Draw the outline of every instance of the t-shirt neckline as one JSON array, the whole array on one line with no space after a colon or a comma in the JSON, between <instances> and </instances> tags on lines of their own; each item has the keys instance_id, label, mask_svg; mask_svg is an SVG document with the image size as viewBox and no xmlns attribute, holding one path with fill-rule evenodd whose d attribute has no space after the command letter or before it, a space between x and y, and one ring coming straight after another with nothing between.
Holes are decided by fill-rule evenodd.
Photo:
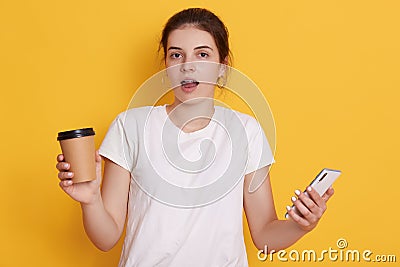
<instances>
[{"instance_id":1,"label":"t-shirt neckline","mask_svg":"<svg viewBox=\"0 0 400 267\"><path fill-rule=\"evenodd\" d=\"M163 113L166 118L167 122L174 126L179 132L180 134L190 136L197 135L202 133L208 131L208 129L212 128L212 126L215 122L214 121L216 117L217 110L217 106L214 106L214 112L208 124L204 127L200 129L193 132L185 132L173 123L168 114L166 109L167 105L168 104L164 104L162 107L162 109Z\"/></svg>"}]
</instances>

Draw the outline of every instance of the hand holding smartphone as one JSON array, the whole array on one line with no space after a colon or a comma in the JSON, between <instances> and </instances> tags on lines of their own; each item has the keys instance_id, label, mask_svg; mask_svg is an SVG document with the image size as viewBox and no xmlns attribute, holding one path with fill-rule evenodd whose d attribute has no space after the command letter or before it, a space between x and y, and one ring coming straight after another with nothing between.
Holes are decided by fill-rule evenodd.
<instances>
[{"instance_id":1,"label":"hand holding smartphone","mask_svg":"<svg viewBox=\"0 0 400 267\"><path fill-rule=\"evenodd\" d=\"M336 179L340 176L341 172L340 170L336 170L325 168L324 168L309 185L310 186L316 190L321 197L331 186ZM294 205L292 207L297 214L301 216L301 215ZM285 213L285 218L289 217L288 213ZM303 192L308 195L306 191Z\"/></svg>"}]
</instances>

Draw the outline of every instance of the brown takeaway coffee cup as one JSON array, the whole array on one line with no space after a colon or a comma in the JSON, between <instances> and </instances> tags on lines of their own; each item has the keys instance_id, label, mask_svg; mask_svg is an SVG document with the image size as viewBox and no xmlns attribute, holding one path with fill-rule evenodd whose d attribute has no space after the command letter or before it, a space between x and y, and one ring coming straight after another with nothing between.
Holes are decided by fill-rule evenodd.
<instances>
[{"instance_id":1,"label":"brown takeaway coffee cup","mask_svg":"<svg viewBox=\"0 0 400 267\"><path fill-rule=\"evenodd\" d=\"M69 131L59 132L57 139L60 143L61 148L66 162L70 163L70 171L74 173L72 180L75 183L90 181L96 179L95 147L94 141L94 137L95 133L93 128L85 128L81 129L73 130Z\"/></svg>"}]
</instances>

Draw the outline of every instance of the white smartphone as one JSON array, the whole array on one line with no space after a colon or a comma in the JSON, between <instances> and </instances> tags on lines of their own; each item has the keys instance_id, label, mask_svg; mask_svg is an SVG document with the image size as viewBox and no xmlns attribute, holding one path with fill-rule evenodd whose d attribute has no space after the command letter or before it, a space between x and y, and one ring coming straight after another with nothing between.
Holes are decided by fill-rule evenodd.
<instances>
[{"instance_id":1,"label":"white smartphone","mask_svg":"<svg viewBox=\"0 0 400 267\"><path fill-rule=\"evenodd\" d=\"M340 176L341 172L340 170L336 170L325 168L321 170L321 171L310 184L309 186L313 187L319 194L321 196L326 192L336 179ZM292 207L296 213L300 215L299 211L298 211L294 205L292 205ZM286 218L290 217L286 211L285 218ZM306 189L303 193L307 194Z\"/></svg>"}]
</instances>

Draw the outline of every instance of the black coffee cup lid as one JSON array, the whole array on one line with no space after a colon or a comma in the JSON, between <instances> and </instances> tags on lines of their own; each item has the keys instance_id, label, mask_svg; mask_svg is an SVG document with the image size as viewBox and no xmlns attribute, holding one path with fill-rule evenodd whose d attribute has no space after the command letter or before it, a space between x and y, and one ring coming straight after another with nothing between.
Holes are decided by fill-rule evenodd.
<instances>
[{"instance_id":1,"label":"black coffee cup lid","mask_svg":"<svg viewBox=\"0 0 400 267\"><path fill-rule=\"evenodd\" d=\"M69 139L82 137L95 135L93 128L82 128L84 129L79 129L66 131L60 132L58 134L57 140L59 141Z\"/></svg>"}]
</instances>

